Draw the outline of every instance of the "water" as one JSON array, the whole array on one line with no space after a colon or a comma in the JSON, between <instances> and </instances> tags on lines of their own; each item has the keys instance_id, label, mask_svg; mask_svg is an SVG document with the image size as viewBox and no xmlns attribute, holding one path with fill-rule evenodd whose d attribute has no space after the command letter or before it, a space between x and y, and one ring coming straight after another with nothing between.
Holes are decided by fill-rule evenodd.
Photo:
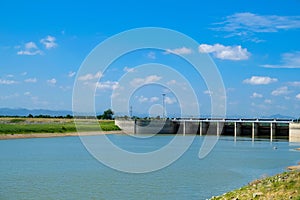
<instances>
[{"instance_id":1,"label":"water","mask_svg":"<svg viewBox=\"0 0 300 200\"><path fill-rule=\"evenodd\" d=\"M198 154L202 138L198 136L190 148L179 160L168 167L158 171L146 174L129 174L116 171L104 166L92 157L85 149L78 137L5 140L0 141L0 199L73 199L182 199L195 199L199 200L208 198L242 186L253 180L268 175L272 175L284 171L286 166L296 164L300 159L300 152L292 150L299 146L292 146L287 142L270 142L266 140L252 142L244 139L240 140L235 143L231 137L225 137L221 138L211 153L205 159L199 160ZM124 148L139 151L147 151L155 149L168 142L173 136L156 136L149 140L133 139L127 136L110 135L111 140ZM273 150L275 145L277 149Z\"/></svg>"}]
</instances>

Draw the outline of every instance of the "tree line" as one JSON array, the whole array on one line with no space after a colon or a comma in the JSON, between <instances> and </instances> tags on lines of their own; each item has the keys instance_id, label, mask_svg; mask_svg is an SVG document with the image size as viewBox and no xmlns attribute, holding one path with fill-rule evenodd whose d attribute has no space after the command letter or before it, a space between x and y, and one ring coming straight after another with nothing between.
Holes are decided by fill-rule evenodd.
<instances>
[{"instance_id":1,"label":"tree line","mask_svg":"<svg viewBox=\"0 0 300 200\"><path fill-rule=\"evenodd\" d=\"M74 117L73 115L68 114L64 116L60 115L59 116L43 115L44 114L36 115L29 114L26 116L20 116L16 115L12 116L4 115L0 115L0 118L10 117L19 118L52 118L69 119L73 119ZM108 120L113 120L114 118L114 112L110 109L108 109L104 111L103 114L95 116L97 117L97 119ZM76 119L77 118L87 119L91 119L96 118L93 116L75 116Z\"/></svg>"}]
</instances>

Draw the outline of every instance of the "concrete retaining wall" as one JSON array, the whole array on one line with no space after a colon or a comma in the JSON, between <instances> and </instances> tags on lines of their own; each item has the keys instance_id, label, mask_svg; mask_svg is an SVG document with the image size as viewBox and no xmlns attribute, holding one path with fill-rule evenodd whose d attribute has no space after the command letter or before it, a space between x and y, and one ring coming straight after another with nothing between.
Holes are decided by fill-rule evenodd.
<instances>
[{"instance_id":1,"label":"concrete retaining wall","mask_svg":"<svg viewBox=\"0 0 300 200\"><path fill-rule=\"evenodd\" d=\"M289 128L289 142L300 142L300 123L290 123Z\"/></svg>"},{"instance_id":2,"label":"concrete retaining wall","mask_svg":"<svg viewBox=\"0 0 300 200\"><path fill-rule=\"evenodd\" d=\"M128 134L154 134L158 133L167 134L172 134L176 133L178 129L177 124L170 120L134 120L128 119L130 120L120 119L116 119L115 121L115 125L116 125Z\"/></svg>"},{"instance_id":3,"label":"concrete retaining wall","mask_svg":"<svg viewBox=\"0 0 300 200\"><path fill-rule=\"evenodd\" d=\"M174 123L170 120L137 120L136 123L136 130L135 134L154 134L158 133L167 134L172 134L176 133L176 124Z\"/></svg>"},{"instance_id":4,"label":"concrete retaining wall","mask_svg":"<svg viewBox=\"0 0 300 200\"><path fill-rule=\"evenodd\" d=\"M115 125L119 126L118 127L122 129L122 131L123 131L128 134L134 134L135 132L135 121L133 120L120 120L116 119L115 121Z\"/></svg>"}]
</instances>

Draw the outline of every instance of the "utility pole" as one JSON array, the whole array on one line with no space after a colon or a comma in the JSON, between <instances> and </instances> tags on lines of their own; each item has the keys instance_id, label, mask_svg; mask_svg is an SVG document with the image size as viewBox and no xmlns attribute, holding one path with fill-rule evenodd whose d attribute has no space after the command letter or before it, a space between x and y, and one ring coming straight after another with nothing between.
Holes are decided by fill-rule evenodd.
<instances>
[{"instance_id":1,"label":"utility pole","mask_svg":"<svg viewBox=\"0 0 300 200\"><path fill-rule=\"evenodd\" d=\"M130 117L132 118L133 117L132 114L132 106L130 106Z\"/></svg>"},{"instance_id":2,"label":"utility pole","mask_svg":"<svg viewBox=\"0 0 300 200\"><path fill-rule=\"evenodd\" d=\"M162 99L163 103L162 101L163 105L163 110L162 117L164 120L165 116L165 98L166 94L162 94L163 100Z\"/></svg>"}]
</instances>

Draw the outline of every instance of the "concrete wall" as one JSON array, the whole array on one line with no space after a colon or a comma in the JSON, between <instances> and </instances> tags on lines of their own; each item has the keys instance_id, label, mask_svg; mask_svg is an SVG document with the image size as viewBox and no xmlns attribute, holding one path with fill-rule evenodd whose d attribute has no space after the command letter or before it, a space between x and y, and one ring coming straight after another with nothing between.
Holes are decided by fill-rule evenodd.
<instances>
[{"instance_id":1,"label":"concrete wall","mask_svg":"<svg viewBox=\"0 0 300 200\"><path fill-rule=\"evenodd\" d=\"M300 123L290 123L289 128L289 142L300 142Z\"/></svg>"},{"instance_id":2,"label":"concrete wall","mask_svg":"<svg viewBox=\"0 0 300 200\"><path fill-rule=\"evenodd\" d=\"M128 134L134 134L135 132L135 121L133 120L129 120L115 119L115 125L116 125L123 131Z\"/></svg>"},{"instance_id":3,"label":"concrete wall","mask_svg":"<svg viewBox=\"0 0 300 200\"><path fill-rule=\"evenodd\" d=\"M183 121L181 122L177 122L177 128L178 126L177 134L184 134L182 135L189 134L195 134L193 135L199 134L199 122L193 122Z\"/></svg>"},{"instance_id":4,"label":"concrete wall","mask_svg":"<svg viewBox=\"0 0 300 200\"><path fill-rule=\"evenodd\" d=\"M115 119L115 125L122 129L125 133L130 134L154 134L158 133L165 134L172 134L176 133L178 128L176 123L171 121L172 120L143 120L119 119Z\"/></svg>"},{"instance_id":5,"label":"concrete wall","mask_svg":"<svg viewBox=\"0 0 300 200\"><path fill-rule=\"evenodd\" d=\"M155 134L159 133L164 134L172 134L176 133L176 124L170 120L137 120L136 123L136 134Z\"/></svg>"}]
</instances>

